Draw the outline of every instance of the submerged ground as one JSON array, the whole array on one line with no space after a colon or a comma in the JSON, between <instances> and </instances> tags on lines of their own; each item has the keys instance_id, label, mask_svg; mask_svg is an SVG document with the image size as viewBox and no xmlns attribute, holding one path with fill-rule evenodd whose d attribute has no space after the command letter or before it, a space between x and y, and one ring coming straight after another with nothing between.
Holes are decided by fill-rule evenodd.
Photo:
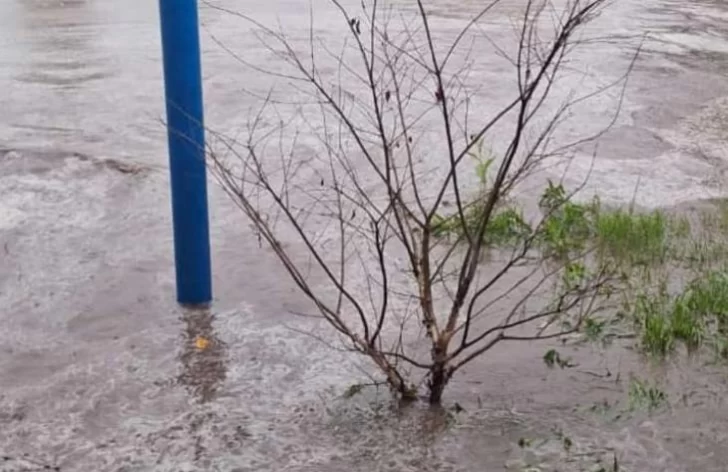
<instances>
[{"instance_id":1,"label":"submerged ground","mask_svg":"<svg viewBox=\"0 0 728 472\"><path fill-rule=\"evenodd\" d=\"M211 191L212 230L216 301L211 312L183 312L175 305L165 148L156 2L5 0L0 5L0 324L0 471L36 470L43 463L71 471L495 471L542 463L543 469L587 471L612 466L615 455L623 471L724 471L728 455L727 370L696 362L649 369L629 349L580 349L578 368L551 371L540 360L546 346L503 345L452 384L447 401L465 408L448 419L416 407L394 412L388 409L385 392L366 391L349 401L340 395L360 377L361 361L333 351L288 327L301 321L287 314L303 304L268 251L260 250L241 216L215 187ZM630 199L639 180L638 203L647 206L676 206L702 199L725 197L728 162L728 8L718 1L617 0L598 24L609 34L650 33L629 85L620 121L602 140L590 183L607 201ZM205 81L208 124L217 129L237 129L246 119L246 89L266 89L265 79L247 71L210 40L210 33L253 58L263 57L260 46L243 23L202 6ZM625 411L630 372L664 379L671 405L654 413ZM227 1L223 3L267 21L306 27L308 2ZM462 24L477 5L467 1L432 1L433 13L444 31ZM629 58L617 45L604 44L589 68L604 77L619 76ZM316 22L334 36L347 26L324 12ZM610 104L595 103L584 116L584 124L603 115ZM508 26L510 7L494 12L493 27ZM213 341L208 349L195 349L198 335Z\"/></svg>"}]
</instances>

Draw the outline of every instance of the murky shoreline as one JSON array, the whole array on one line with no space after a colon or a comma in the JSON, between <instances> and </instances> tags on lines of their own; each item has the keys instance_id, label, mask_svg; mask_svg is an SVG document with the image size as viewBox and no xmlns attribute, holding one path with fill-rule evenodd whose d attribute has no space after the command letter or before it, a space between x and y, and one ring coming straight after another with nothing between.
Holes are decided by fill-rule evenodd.
<instances>
[{"instance_id":1,"label":"murky shoreline","mask_svg":"<svg viewBox=\"0 0 728 472\"><path fill-rule=\"evenodd\" d=\"M580 364L578 370L547 370L541 360L545 346L504 346L463 373L448 392L448 406L459 404L465 411L435 414L421 407L392 411L384 390L367 389L349 401L340 397L348 386L362 379L364 360L329 349L289 328L312 327L289 313L306 307L268 251L259 247L239 213L215 187L211 192L216 302L212 313L183 313L174 303L164 138L155 2L65 1L6 1L0 9L0 81L4 114L0 131L0 414L0 454L14 459L0 462L0 471L34 470L21 456L72 471L430 471L515 470L527 461L550 464L546 470L588 471L598 457L618 456L623 470L644 472L725 471L728 414L725 373L708 367L681 366L665 377L672 397L670 409L652 414L623 412L628 372L643 369L630 350L582 348L573 354ZM640 180L639 204L652 207L725 196L728 131L728 44L727 9L720 2L620 1L599 21L615 34L649 29L650 36L630 83L622 121L600 143L600 157L590 176L595 188L607 201L622 202ZM264 87L206 38L205 77L209 126L227 130L244 126L247 105L239 81L252 88ZM257 60L264 57L250 34L235 21L203 7L204 31L228 40ZM295 1L269 4L227 1L269 21L278 14L293 24L306 9ZM592 72L617 74L629 57L604 44L603 59ZM443 30L458 24L473 2L442 2ZM322 9L318 22L334 36L341 26ZM600 103L584 115L585 122L605 112ZM524 452L517 443L525 437L540 445ZM559 430L573 441L573 450L565 452ZM605 413L591 409L605 401L612 407ZM212 344L200 350L198 336ZM496 28L508 15L493 20Z\"/></svg>"}]
</instances>

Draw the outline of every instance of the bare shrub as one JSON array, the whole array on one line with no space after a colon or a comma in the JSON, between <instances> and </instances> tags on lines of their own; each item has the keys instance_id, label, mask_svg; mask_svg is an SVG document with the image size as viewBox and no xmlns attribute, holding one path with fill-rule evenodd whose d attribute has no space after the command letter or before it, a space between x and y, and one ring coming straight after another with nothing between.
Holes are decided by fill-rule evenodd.
<instances>
[{"instance_id":1,"label":"bare shrub","mask_svg":"<svg viewBox=\"0 0 728 472\"><path fill-rule=\"evenodd\" d=\"M589 206L571 202L573 195L554 182L544 190L539 208L526 213L515 201L517 190L550 160L566 157L576 142L556 144L553 133L575 105L609 88L581 95L553 93L567 67L569 54L582 43L577 34L605 6L605 0L525 1L512 48L506 50L487 40L480 27L499 2L492 1L449 38L436 38L431 27L432 18L422 0L409 15L374 2L363 4L356 15L336 0L332 0L349 32L335 45L317 36L312 23L307 40L291 38L283 31L270 28L244 14L214 5L254 26L273 60L266 66L244 63L288 87L285 94L269 93L251 119L244 141L217 133L209 155L215 176L252 224L256 233L273 251L300 290L315 306L317 312L342 338L345 346L371 359L397 396L414 400L426 384L429 402L438 404L452 375L501 342L560 338L577 333L609 305L610 295L619 288L619 272L612 260L600 257L589 233ZM482 58L495 53L513 67L513 95L488 96L487 84L477 84L478 72L488 65Z\"/></svg>"}]
</instances>

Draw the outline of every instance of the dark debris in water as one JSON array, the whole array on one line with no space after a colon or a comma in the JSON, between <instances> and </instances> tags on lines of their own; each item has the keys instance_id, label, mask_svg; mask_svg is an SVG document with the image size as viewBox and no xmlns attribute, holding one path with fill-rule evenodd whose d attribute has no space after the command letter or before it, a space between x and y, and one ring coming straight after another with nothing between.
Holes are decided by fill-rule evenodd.
<instances>
[{"instance_id":1,"label":"dark debris in water","mask_svg":"<svg viewBox=\"0 0 728 472\"><path fill-rule=\"evenodd\" d=\"M5 455L0 455L0 466L5 470L5 466L15 468L6 470L25 471L56 471L60 472L62 470L60 466L55 465L34 459L31 458L26 455L20 457Z\"/></svg>"}]
</instances>

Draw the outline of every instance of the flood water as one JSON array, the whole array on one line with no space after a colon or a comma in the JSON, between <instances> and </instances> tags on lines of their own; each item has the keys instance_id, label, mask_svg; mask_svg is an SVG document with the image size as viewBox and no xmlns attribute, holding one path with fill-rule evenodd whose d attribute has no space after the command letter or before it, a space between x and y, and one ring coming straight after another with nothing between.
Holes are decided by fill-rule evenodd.
<instances>
[{"instance_id":1,"label":"flood water","mask_svg":"<svg viewBox=\"0 0 728 472\"><path fill-rule=\"evenodd\" d=\"M446 401L463 409L446 417L419 407L392 409L384 391L368 390L348 401L341 395L368 367L362 360L331 349L290 327L309 328L308 322L290 314L306 306L268 250L260 249L241 214L214 185L210 197L216 301L211 311L183 311L175 305L157 5L149 0L0 0L0 365L0 471L36 470L45 463L69 471L500 471L542 464L542 470L595 471L619 458L620 470L639 472L725 471L728 416L726 370L684 364L650 372L669 386L670 409L652 414L624 411L630 371L645 372L629 349L579 349L579 368L549 371L541 360L545 345L504 345L452 382ZM597 161L571 168L573 180L591 171L590 186L609 201L636 200L644 206L670 206L701 199L726 197L728 158L728 6L719 1L615 0L595 26L616 37L649 33L626 90L620 119L600 142ZM268 57L247 23L203 4L201 10L207 126L226 132L239 131L247 121L252 91L264 91L271 85L219 47L217 39L253 63ZM307 35L310 2L225 0L219 4L246 13L267 24L281 23L294 38ZM578 59L582 67L605 82L620 76L631 59L618 42L607 42ZM480 6L472 0L431 0L434 34L447 37ZM579 126L563 130L567 137L602 125L613 104L599 101L580 111ZM320 37L335 37L347 30L329 3L313 1ZM487 21L494 31L508 31L520 1L509 0ZM498 68L478 70L494 97L509 81ZM413 5L401 0L393 6L406 14ZM531 448L518 447L522 437L534 442Z\"/></svg>"}]
</instances>

